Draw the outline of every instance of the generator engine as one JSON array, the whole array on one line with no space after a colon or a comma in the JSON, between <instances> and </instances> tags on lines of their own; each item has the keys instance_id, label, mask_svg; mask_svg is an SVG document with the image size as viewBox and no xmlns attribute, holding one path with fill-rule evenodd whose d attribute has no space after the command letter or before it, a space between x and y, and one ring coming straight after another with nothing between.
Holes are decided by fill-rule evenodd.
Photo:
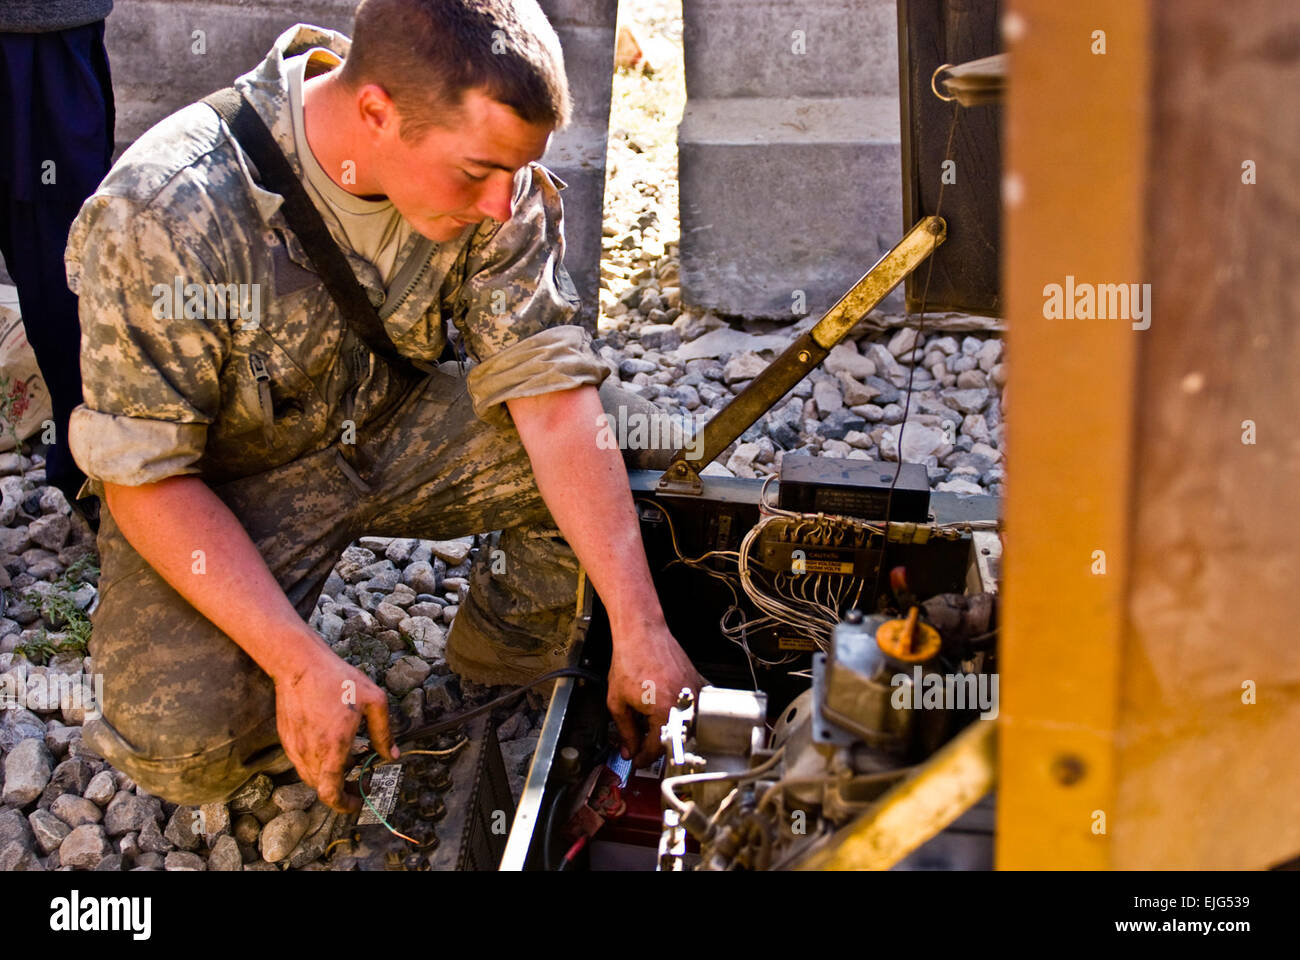
<instances>
[{"instance_id":1,"label":"generator engine","mask_svg":"<svg viewBox=\"0 0 1300 960\"><path fill-rule=\"evenodd\" d=\"M659 870L763 870L792 868L814 851L837 829L860 816L919 764L977 716L997 712L997 678L993 643L994 596L944 594L912 607L905 619L863 615L854 609L834 628L829 652L813 655L812 686L791 701L770 725L768 697L763 691L704 687L696 698L683 690L661 732L667 764L662 782L663 816L658 865Z\"/></svg>"}]
</instances>

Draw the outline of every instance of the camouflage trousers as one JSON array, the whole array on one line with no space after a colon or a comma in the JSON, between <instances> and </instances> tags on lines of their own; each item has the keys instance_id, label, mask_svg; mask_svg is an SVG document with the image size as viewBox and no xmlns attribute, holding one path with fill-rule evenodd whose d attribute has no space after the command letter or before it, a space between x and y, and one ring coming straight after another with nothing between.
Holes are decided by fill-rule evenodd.
<instances>
[{"instance_id":1,"label":"camouflage trousers","mask_svg":"<svg viewBox=\"0 0 1300 960\"><path fill-rule=\"evenodd\" d=\"M362 535L447 539L501 529L500 543L476 556L467 593L448 636L447 659L452 669L478 683L515 683L562 665L574 638L579 566L538 492L528 457L513 424L500 429L475 416L462 378L438 369L411 391L383 425L358 441L362 476L350 478L334 447L213 489L241 522L288 598L305 619L310 615L326 579L346 546ZM180 804L222 801L258 772L279 773L292 767L278 740L273 682L246 653L176 593L125 540L107 508L98 534L101 559L100 602L94 615L90 651L103 681L102 715L86 724L85 743L151 793ZM645 416L663 417L652 404L607 382L599 389L603 407L614 417L619 405ZM624 453L629 467L666 464L665 450Z\"/></svg>"}]
</instances>

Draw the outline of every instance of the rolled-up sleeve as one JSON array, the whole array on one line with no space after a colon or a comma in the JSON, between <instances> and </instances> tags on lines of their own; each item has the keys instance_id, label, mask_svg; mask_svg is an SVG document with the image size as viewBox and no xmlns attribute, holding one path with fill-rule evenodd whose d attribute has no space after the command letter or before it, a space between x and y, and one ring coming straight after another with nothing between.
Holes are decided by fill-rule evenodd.
<instances>
[{"instance_id":1,"label":"rolled-up sleeve","mask_svg":"<svg viewBox=\"0 0 1300 960\"><path fill-rule=\"evenodd\" d=\"M164 222L170 219L122 197L94 196L86 202L70 233L66 262L69 285L78 296L82 332L81 359L84 403L71 414L68 442L75 461L92 480L135 486L174 476L199 473L209 427L220 409L220 369L229 350L229 334L222 321L210 321L197 309L187 309L187 296L176 297L188 284L210 284L214 279L200 257L180 237L195 225Z\"/></svg>"},{"instance_id":2,"label":"rolled-up sleeve","mask_svg":"<svg viewBox=\"0 0 1300 960\"><path fill-rule=\"evenodd\" d=\"M540 164L533 164L520 173L512 219L489 230L481 228L468 247L463 282L455 295L454 321L468 352L478 363L465 380L476 412L483 419L500 422L506 416L505 401L590 385L599 386L610 370L592 348L589 332L572 322L581 303L563 262L565 248L562 205L559 192L563 184Z\"/></svg>"}]
</instances>

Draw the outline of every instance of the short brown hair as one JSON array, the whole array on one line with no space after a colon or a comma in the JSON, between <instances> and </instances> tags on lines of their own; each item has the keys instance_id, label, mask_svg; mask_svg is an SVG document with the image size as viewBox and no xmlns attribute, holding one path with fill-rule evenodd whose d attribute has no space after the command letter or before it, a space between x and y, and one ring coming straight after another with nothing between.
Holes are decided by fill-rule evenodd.
<instances>
[{"instance_id":1,"label":"short brown hair","mask_svg":"<svg viewBox=\"0 0 1300 960\"><path fill-rule=\"evenodd\" d=\"M383 87L395 104L401 117L400 135L408 141L418 139L430 126L447 124L446 109L459 107L466 89L483 88L487 96L512 108L525 122L562 127L568 122L571 106L561 49L553 28L535 0L363 0L356 12L351 48L339 75L353 90L372 82Z\"/></svg>"}]
</instances>

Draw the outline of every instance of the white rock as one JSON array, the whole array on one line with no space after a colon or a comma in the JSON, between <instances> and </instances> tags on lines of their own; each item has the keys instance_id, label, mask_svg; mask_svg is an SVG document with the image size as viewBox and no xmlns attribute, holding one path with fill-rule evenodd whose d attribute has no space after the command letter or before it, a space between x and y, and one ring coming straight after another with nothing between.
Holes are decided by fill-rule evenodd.
<instances>
[{"instance_id":1,"label":"white rock","mask_svg":"<svg viewBox=\"0 0 1300 960\"><path fill-rule=\"evenodd\" d=\"M898 330L891 338L887 347L890 354L896 358L899 358L915 349L918 337L918 330L906 327Z\"/></svg>"},{"instance_id":2,"label":"white rock","mask_svg":"<svg viewBox=\"0 0 1300 960\"><path fill-rule=\"evenodd\" d=\"M946 480L938 484L936 489L940 492L948 492L960 494L981 494L985 491L976 483L959 477L954 479Z\"/></svg>"},{"instance_id":3,"label":"white rock","mask_svg":"<svg viewBox=\"0 0 1300 960\"><path fill-rule=\"evenodd\" d=\"M832 375L844 375L859 380L876 374L875 366L870 359L859 354L854 343L850 341L834 346L821 366Z\"/></svg>"}]
</instances>

